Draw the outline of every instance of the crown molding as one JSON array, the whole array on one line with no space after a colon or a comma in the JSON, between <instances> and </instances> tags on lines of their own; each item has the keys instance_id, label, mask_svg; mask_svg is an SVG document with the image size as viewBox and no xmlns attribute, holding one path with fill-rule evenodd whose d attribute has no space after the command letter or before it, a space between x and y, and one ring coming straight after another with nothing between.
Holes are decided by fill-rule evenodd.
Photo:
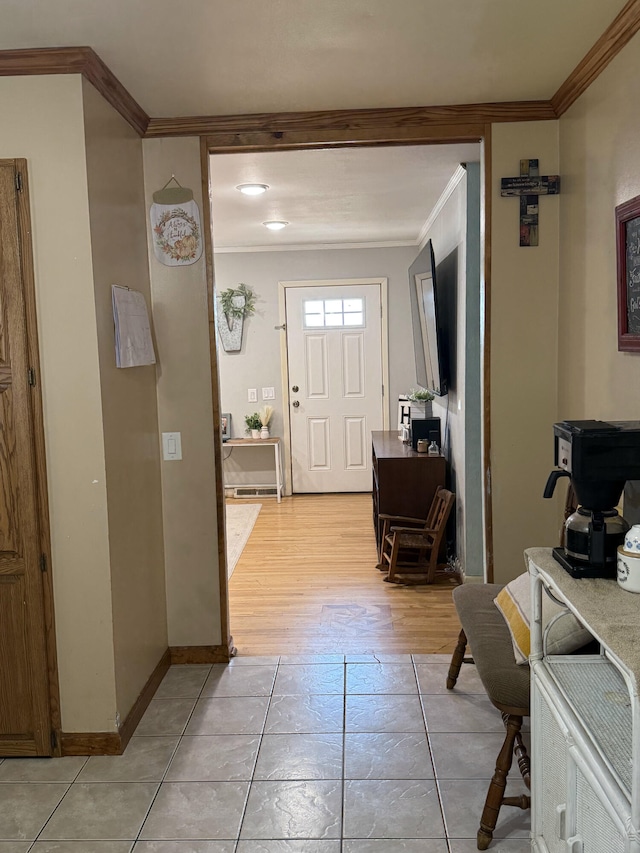
<instances>
[{"instance_id":1,"label":"crown molding","mask_svg":"<svg viewBox=\"0 0 640 853\"><path fill-rule=\"evenodd\" d=\"M286 145L287 141L312 131L316 139L322 133L329 141L332 137L342 142L349 138L387 141L397 135L393 131L402 131L408 137L430 126L451 128L452 136L462 139L469 138L469 132L464 126L472 125L481 128L487 123L554 119L555 115L549 101L520 101L499 103L447 105L420 107L269 113L241 115L151 118L145 137L193 135L208 136L211 144L245 147L248 142ZM473 127L471 134L479 132Z\"/></svg>"},{"instance_id":2,"label":"crown molding","mask_svg":"<svg viewBox=\"0 0 640 853\"><path fill-rule=\"evenodd\" d=\"M460 164L452 176L449 181L421 229L417 242L421 251L426 243L427 236L438 216L460 182L466 175L466 165Z\"/></svg>"},{"instance_id":3,"label":"crown molding","mask_svg":"<svg viewBox=\"0 0 640 853\"><path fill-rule=\"evenodd\" d=\"M551 98L551 103L556 117L561 117L569 108L587 89L638 31L640 27L640 0L629 0L611 24Z\"/></svg>"},{"instance_id":4,"label":"crown molding","mask_svg":"<svg viewBox=\"0 0 640 853\"><path fill-rule=\"evenodd\" d=\"M498 103L464 104L372 109L269 113L242 115L170 117L150 118L90 46L18 49L0 51L0 76L60 74L82 74L142 137L151 138L174 136L206 136L210 152L225 153L242 150L267 150L335 145L407 144L432 141L455 142L481 139L487 125L495 123L552 120L560 117L591 84L640 29L640 0L629 0L619 14L556 92L550 100L520 101Z\"/></svg>"},{"instance_id":5,"label":"crown molding","mask_svg":"<svg viewBox=\"0 0 640 853\"><path fill-rule=\"evenodd\" d=\"M60 48L41 48L0 51L0 76L22 76L58 74L82 74L112 106L133 128L140 136L144 137L150 118L91 47L62 47Z\"/></svg>"}]
</instances>

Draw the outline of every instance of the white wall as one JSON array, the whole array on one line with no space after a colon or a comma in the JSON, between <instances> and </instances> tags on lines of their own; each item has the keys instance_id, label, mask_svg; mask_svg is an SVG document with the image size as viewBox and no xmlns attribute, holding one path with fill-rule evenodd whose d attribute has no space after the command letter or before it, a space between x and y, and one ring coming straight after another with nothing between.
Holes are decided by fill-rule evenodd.
<instances>
[{"instance_id":1,"label":"white wall","mask_svg":"<svg viewBox=\"0 0 640 853\"><path fill-rule=\"evenodd\" d=\"M271 430L273 435L282 435L283 426L282 411L283 390L281 385L280 336L284 333L273 328L280 323L278 312L278 281L299 280L387 277L389 284L389 368L390 386L388 399L391 427L395 428L397 421L397 396L416 384L408 285L408 268L417 253L417 247L381 249L333 250L242 253L216 253L214 260L217 291L221 291L243 282L254 290L258 298L255 315L245 320L242 350L237 353L225 353L220 347L219 362L222 411L232 412L234 437L242 437L244 433L244 416L259 409L262 404L259 391L263 387L274 386L276 390L275 410ZM247 450L236 458L232 453L225 464L228 482L243 483L257 483L273 481L273 456L258 449L254 453ZM247 390L258 387L259 399L257 404L247 403Z\"/></svg>"}]
</instances>

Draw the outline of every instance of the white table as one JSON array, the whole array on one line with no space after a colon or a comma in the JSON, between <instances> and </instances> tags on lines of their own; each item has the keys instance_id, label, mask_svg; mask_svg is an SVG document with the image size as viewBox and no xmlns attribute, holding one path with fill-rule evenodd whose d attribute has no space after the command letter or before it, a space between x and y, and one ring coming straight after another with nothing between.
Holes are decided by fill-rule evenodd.
<instances>
[{"instance_id":1,"label":"white table","mask_svg":"<svg viewBox=\"0 0 640 853\"><path fill-rule=\"evenodd\" d=\"M253 447L260 446L273 448L275 468L275 483L258 484L264 488L275 487L276 491L277 502L281 501L283 490L281 439L280 437L271 437L267 439L254 439L250 438L240 439L230 439L224 443L224 448L232 448Z\"/></svg>"}]
</instances>

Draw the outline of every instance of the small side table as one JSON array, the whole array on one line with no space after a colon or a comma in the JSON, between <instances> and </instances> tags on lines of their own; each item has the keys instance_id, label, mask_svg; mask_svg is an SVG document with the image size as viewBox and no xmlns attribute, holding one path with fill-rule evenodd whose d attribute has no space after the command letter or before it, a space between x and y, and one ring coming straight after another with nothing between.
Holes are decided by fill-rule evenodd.
<instances>
[{"instance_id":1,"label":"small side table","mask_svg":"<svg viewBox=\"0 0 640 853\"><path fill-rule=\"evenodd\" d=\"M250 438L242 439L230 439L224 443L224 447L236 448L245 447L267 446L272 447L274 452L275 472L275 484L260 484L265 487L269 487L273 485L276 489L277 502L281 502L283 490L282 461L281 446L281 437L271 437L267 439L254 439Z\"/></svg>"}]
</instances>

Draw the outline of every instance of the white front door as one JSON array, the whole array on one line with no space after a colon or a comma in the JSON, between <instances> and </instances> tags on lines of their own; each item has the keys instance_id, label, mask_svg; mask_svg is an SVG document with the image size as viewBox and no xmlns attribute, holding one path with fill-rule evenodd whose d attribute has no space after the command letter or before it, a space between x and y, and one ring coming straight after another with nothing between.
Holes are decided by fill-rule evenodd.
<instances>
[{"instance_id":1,"label":"white front door","mask_svg":"<svg viewBox=\"0 0 640 853\"><path fill-rule=\"evenodd\" d=\"M381 294L382 284L374 283L287 287L285 296L292 474L293 493L362 492L371 490L371 431L383 429L383 398Z\"/></svg>"}]
</instances>

